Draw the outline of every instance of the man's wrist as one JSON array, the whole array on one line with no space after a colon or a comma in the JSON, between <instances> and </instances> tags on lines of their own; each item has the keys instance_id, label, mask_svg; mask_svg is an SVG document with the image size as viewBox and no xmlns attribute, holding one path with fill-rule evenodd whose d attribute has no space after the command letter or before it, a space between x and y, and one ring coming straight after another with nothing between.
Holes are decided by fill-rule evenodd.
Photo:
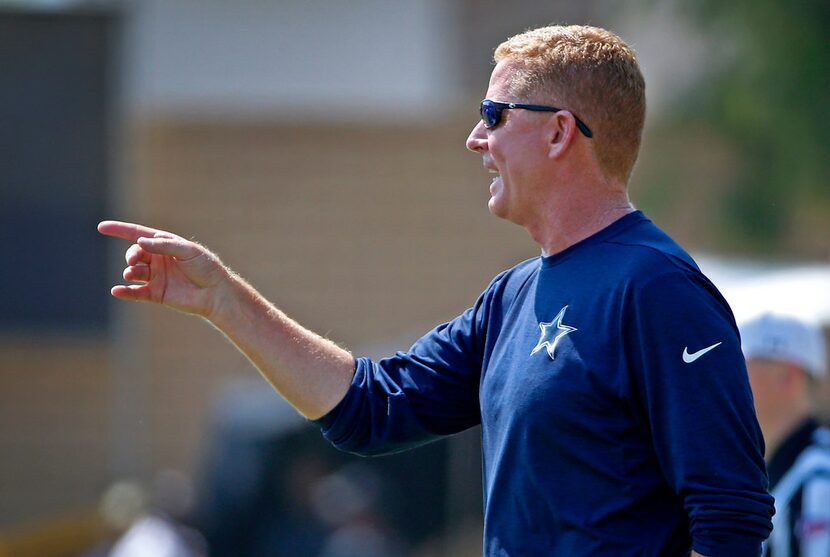
<instances>
[{"instance_id":1,"label":"man's wrist","mask_svg":"<svg viewBox=\"0 0 830 557\"><path fill-rule=\"evenodd\" d=\"M203 317L216 327L222 330L233 322L235 313L239 311L241 302L245 295L245 291L252 289L241 277L228 268L223 268L225 276L215 287Z\"/></svg>"}]
</instances>

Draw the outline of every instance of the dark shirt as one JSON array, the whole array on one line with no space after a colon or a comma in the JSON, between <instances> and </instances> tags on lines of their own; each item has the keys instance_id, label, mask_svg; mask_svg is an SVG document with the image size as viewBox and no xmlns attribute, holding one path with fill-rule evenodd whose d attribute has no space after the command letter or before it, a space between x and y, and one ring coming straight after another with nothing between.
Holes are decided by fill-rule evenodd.
<instances>
[{"instance_id":1,"label":"dark shirt","mask_svg":"<svg viewBox=\"0 0 830 557\"><path fill-rule=\"evenodd\" d=\"M687 556L691 547L711 557L757 557L771 527L772 508L762 454L763 441L756 419L736 325L729 306L688 255L638 211L556 255L531 259L497 276L471 309L423 337L408 351L378 362L358 358L356 375L344 400L319 422L327 438L340 448L367 455L399 451L482 423L485 507L485 556Z\"/></svg>"}]
</instances>

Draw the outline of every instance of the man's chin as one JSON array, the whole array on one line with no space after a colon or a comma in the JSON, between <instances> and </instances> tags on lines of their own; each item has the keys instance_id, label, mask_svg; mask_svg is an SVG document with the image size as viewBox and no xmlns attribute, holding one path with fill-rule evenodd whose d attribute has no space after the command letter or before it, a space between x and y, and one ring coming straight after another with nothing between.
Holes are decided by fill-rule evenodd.
<instances>
[{"instance_id":1,"label":"man's chin","mask_svg":"<svg viewBox=\"0 0 830 557\"><path fill-rule=\"evenodd\" d=\"M499 203L496 197L491 197L488 203L488 208L491 214L495 216L503 219L507 219L507 213L503 205Z\"/></svg>"}]
</instances>

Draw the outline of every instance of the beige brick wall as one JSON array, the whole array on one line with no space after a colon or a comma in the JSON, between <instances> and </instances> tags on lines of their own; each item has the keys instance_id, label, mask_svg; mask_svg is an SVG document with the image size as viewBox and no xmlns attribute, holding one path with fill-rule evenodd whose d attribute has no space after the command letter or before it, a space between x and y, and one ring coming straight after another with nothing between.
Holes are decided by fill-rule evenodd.
<instances>
[{"instance_id":1,"label":"beige brick wall","mask_svg":"<svg viewBox=\"0 0 830 557\"><path fill-rule=\"evenodd\" d=\"M85 337L68 338L3 336L0 340L0 484L0 527L6 527L65 510L80 508L89 504L91 498L105 487L108 467L107 446L110 433L108 421L110 387L105 342L101 339Z\"/></svg>"}]
</instances>

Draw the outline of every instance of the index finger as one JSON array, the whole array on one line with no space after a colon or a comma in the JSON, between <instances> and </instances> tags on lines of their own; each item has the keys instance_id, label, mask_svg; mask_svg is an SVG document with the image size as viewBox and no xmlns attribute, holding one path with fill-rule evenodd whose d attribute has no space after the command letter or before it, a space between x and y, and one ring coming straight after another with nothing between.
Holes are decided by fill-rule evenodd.
<instances>
[{"instance_id":1,"label":"index finger","mask_svg":"<svg viewBox=\"0 0 830 557\"><path fill-rule=\"evenodd\" d=\"M168 232L156 229L133 223L129 223L120 221L113 221L107 220L99 223L97 228L99 232L105 235L116 237L135 242L142 237L153 238L159 236L173 236Z\"/></svg>"}]
</instances>

